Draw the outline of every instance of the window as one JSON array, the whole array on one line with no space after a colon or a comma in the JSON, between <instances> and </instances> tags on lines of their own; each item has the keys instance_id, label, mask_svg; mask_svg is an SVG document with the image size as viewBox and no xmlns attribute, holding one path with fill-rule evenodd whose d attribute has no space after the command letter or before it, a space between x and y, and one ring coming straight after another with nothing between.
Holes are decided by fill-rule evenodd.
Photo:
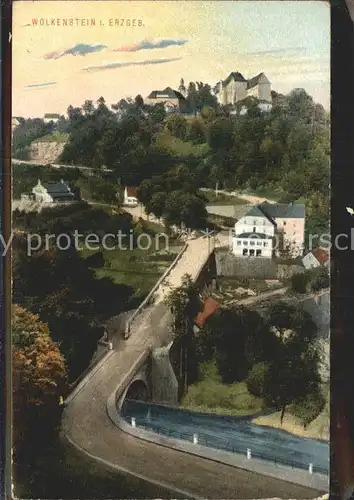
<instances>
[{"instance_id":1,"label":"window","mask_svg":"<svg viewBox=\"0 0 354 500\"><path fill-rule=\"evenodd\" d=\"M268 246L268 242L263 242L263 246L266 247Z\"/></svg>"},{"instance_id":2,"label":"window","mask_svg":"<svg viewBox=\"0 0 354 500\"><path fill-rule=\"evenodd\" d=\"M257 224L257 220L253 220L253 225L256 226Z\"/></svg>"},{"instance_id":3,"label":"window","mask_svg":"<svg viewBox=\"0 0 354 500\"><path fill-rule=\"evenodd\" d=\"M283 225L286 226L286 221L283 221Z\"/></svg>"},{"instance_id":4,"label":"window","mask_svg":"<svg viewBox=\"0 0 354 500\"><path fill-rule=\"evenodd\" d=\"M254 256L255 254L255 250L254 249L250 249L249 254L250 256Z\"/></svg>"},{"instance_id":5,"label":"window","mask_svg":"<svg viewBox=\"0 0 354 500\"><path fill-rule=\"evenodd\" d=\"M237 242L237 246L240 246L242 243L239 239Z\"/></svg>"},{"instance_id":6,"label":"window","mask_svg":"<svg viewBox=\"0 0 354 500\"><path fill-rule=\"evenodd\" d=\"M251 240L250 243L251 246L254 246L255 245L255 241L253 240Z\"/></svg>"},{"instance_id":7,"label":"window","mask_svg":"<svg viewBox=\"0 0 354 500\"><path fill-rule=\"evenodd\" d=\"M256 227L253 227L253 231L255 234L256 230Z\"/></svg>"},{"instance_id":8,"label":"window","mask_svg":"<svg viewBox=\"0 0 354 500\"><path fill-rule=\"evenodd\" d=\"M246 256L248 253L248 249L246 248L244 249L243 250L243 256Z\"/></svg>"},{"instance_id":9,"label":"window","mask_svg":"<svg viewBox=\"0 0 354 500\"><path fill-rule=\"evenodd\" d=\"M248 241L245 241L244 239L243 244L244 246L248 246Z\"/></svg>"},{"instance_id":10,"label":"window","mask_svg":"<svg viewBox=\"0 0 354 500\"><path fill-rule=\"evenodd\" d=\"M256 256L261 256L262 253L260 249L257 249L256 252Z\"/></svg>"},{"instance_id":11,"label":"window","mask_svg":"<svg viewBox=\"0 0 354 500\"><path fill-rule=\"evenodd\" d=\"M262 242L261 241L257 241L257 246L262 246Z\"/></svg>"}]
</instances>

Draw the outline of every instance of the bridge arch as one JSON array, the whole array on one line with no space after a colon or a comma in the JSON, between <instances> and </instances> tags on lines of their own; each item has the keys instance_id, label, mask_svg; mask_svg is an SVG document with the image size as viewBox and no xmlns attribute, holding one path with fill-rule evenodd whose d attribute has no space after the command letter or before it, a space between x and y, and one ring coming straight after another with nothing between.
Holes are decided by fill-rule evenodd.
<instances>
[{"instance_id":1,"label":"bridge arch","mask_svg":"<svg viewBox=\"0 0 354 500\"><path fill-rule=\"evenodd\" d=\"M146 382L144 380L140 379L135 379L129 386L125 394L124 399L137 400L147 402L149 399L149 389Z\"/></svg>"}]
</instances>

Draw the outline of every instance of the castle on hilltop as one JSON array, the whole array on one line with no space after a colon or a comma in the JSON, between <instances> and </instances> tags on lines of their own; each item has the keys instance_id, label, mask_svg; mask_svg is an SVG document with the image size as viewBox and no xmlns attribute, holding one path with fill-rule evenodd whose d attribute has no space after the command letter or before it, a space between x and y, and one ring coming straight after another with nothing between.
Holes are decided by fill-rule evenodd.
<instances>
[{"instance_id":1,"label":"castle on hilltop","mask_svg":"<svg viewBox=\"0 0 354 500\"><path fill-rule=\"evenodd\" d=\"M218 101L222 105L233 105L247 97L254 97L264 104L271 104L272 100L271 93L271 84L270 82L263 72L248 80L239 72L233 72L224 80L220 80L213 89Z\"/></svg>"}]
</instances>

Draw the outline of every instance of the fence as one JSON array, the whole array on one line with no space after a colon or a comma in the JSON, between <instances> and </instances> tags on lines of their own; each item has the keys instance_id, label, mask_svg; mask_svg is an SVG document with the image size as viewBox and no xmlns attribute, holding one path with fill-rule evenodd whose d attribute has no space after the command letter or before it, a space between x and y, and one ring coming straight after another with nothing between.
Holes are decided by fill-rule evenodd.
<instances>
[{"instance_id":1,"label":"fence","mask_svg":"<svg viewBox=\"0 0 354 500\"><path fill-rule=\"evenodd\" d=\"M289 467L295 469L306 470L310 473L308 474L317 473L328 476L328 468L325 468L312 463L305 465L304 463L293 460L287 460L283 458L278 458L273 455L258 452L254 452L251 448L246 448L242 447L223 439L215 437L211 438L208 434L203 433L181 432L176 430L151 424L150 426L139 425L139 427L156 433L177 439L187 441L204 446L215 449L243 455L249 459L256 458L279 465ZM133 418L127 419L134 429L137 427L136 417L131 417Z\"/></svg>"},{"instance_id":2,"label":"fence","mask_svg":"<svg viewBox=\"0 0 354 500\"><path fill-rule=\"evenodd\" d=\"M170 266L164 273L156 283L144 300L139 306L131 317L127 321L125 329L125 339L130 338L130 330L133 322L137 317L144 309L148 305L156 291L172 270L176 265L187 248L189 244L185 244L181 251L178 254L175 259Z\"/></svg>"}]
</instances>

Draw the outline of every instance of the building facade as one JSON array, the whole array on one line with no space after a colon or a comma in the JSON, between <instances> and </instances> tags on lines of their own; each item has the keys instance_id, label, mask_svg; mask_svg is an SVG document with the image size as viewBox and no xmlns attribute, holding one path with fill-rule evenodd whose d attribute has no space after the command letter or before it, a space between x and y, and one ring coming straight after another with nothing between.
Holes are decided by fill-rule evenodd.
<instances>
[{"instance_id":1,"label":"building facade","mask_svg":"<svg viewBox=\"0 0 354 500\"><path fill-rule=\"evenodd\" d=\"M213 90L218 100L219 104L224 105L233 105L249 97L253 97L260 101L262 111L269 111L271 108L272 97L271 96L271 83L263 72L248 80L239 72L233 72L224 80L220 80Z\"/></svg>"},{"instance_id":2,"label":"building facade","mask_svg":"<svg viewBox=\"0 0 354 500\"><path fill-rule=\"evenodd\" d=\"M60 115L58 114L50 113L46 113L44 116L43 121L46 123L52 122L56 123L60 119Z\"/></svg>"},{"instance_id":3,"label":"building facade","mask_svg":"<svg viewBox=\"0 0 354 500\"><path fill-rule=\"evenodd\" d=\"M169 87L168 87L163 90L155 90L150 93L145 100L145 104L152 106L158 103L164 104L165 109L167 113L174 113L183 112L184 110L186 100L184 96L181 92L176 91Z\"/></svg>"},{"instance_id":4,"label":"building facade","mask_svg":"<svg viewBox=\"0 0 354 500\"><path fill-rule=\"evenodd\" d=\"M305 223L305 209L304 205L298 204L275 204L264 203L253 207L235 223L232 241L232 251L235 256L240 257L259 257L272 258L273 255L281 255L283 251L288 253L289 256L294 257L303 254Z\"/></svg>"}]
</instances>

